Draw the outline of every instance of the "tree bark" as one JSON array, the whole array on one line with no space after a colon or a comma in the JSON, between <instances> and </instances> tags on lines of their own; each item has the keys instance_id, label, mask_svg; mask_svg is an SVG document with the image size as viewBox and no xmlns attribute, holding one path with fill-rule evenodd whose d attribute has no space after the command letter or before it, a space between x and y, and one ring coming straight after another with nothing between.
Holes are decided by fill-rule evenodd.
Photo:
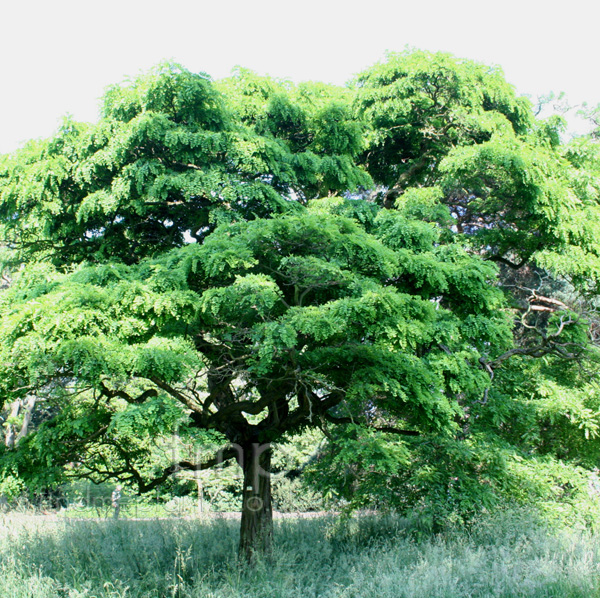
<instances>
[{"instance_id":1,"label":"tree bark","mask_svg":"<svg viewBox=\"0 0 600 598\"><path fill-rule=\"evenodd\" d=\"M273 526L270 471L271 467L271 448L270 444L251 443L243 446L243 461L242 465L244 476L243 501L240 534L239 554L242 559L251 564L259 557L264 556L268 557L271 553L272 548Z\"/></svg>"},{"instance_id":2,"label":"tree bark","mask_svg":"<svg viewBox=\"0 0 600 598\"><path fill-rule=\"evenodd\" d=\"M29 430L29 425L30 425L37 399L37 396L29 396L25 404L25 412L21 428L19 432L16 437L15 444L18 444L20 440L26 436Z\"/></svg>"},{"instance_id":3,"label":"tree bark","mask_svg":"<svg viewBox=\"0 0 600 598\"><path fill-rule=\"evenodd\" d=\"M6 426L4 443L7 448L14 449L21 439L27 435L29 427L37 399L37 397L29 395L26 399L16 399L11 405L10 413L7 418L8 422ZM21 413L24 408L23 420L18 431L14 421Z\"/></svg>"},{"instance_id":4,"label":"tree bark","mask_svg":"<svg viewBox=\"0 0 600 598\"><path fill-rule=\"evenodd\" d=\"M17 418L19 414L22 405L20 399L16 399L11 405L10 412L7 418L8 422L6 425L5 434L5 446L10 449L14 448L16 436L16 429L13 420Z\"/></svg>"}]
</instances>

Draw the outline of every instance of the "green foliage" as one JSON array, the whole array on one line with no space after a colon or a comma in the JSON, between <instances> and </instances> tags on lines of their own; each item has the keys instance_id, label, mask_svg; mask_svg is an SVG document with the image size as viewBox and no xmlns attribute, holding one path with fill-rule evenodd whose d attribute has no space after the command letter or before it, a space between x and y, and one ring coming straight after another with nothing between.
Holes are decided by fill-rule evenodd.
<instances>
[{"instance_id":1,"label":"green foliage","mask_svg":"<svg viewBox=\"0 0 600 598\"><path fill-rule=\"evenodd\" d=\"M285 477L281 477L273 480L273 504L276 511L284 513L295 513L322 512L327 511L331 508L332 502L325 499L319 492L303 481L298 479L289 479Z\"/></svg>"},{"instance_id":2,"label":"green foliage","mask_svg":"<svg viewBox=\"0 0 600 598\"><path fill-rule=\"evenodd\" d=\"M231 78L221 81L218 85L230 102L234 112L247 125L277 146L294 153L289 163L295 181L294 192L306 200L333 192L342 192L372 185L372 179L353 160L363 148L363 125L352 113L350 93L343 89L318 83L303 83L297 86L287 81L281 81L259 76L247 69L236 69Z\"/></svg>"},{"instance_id":3,"label":"green foliage","mask_svg":"<svg viewBox=\"0 0 600 598\"><path fill-rule=\"evenodd\" d=\"M501 71L466 60L459 60L447 54L407 50L402 53L389 53L386 61L369 68L357 77L355 84L357 90L356 105L359 112L370 125L368 153L365 158L367 169L374 179L387 187L392 187L402 175L409 176L412 183L429 181L435 178L435 163L453 147L486 141L495 130L511 130L519 134L524 133L532 120L529 105L523 98L516 98L512 87L505 82Z\"/></svg>"},{"instance_id":4,"label":"green foliage","mask_svg":"<svg viewBox=\"0 0 600 598\"><path fill-rule=\"evenodd\" d=\"M55 285L36 291L35 301L21 295L18 284L6 292L7 306L2 325L6 370L5 389L36 384L39 392L58 405L69 397L46 382L59 370L73 391L99 392L110 397L110 389L126 398L159 384L160 393L138 405L117 405L103 412L94 407L90 414L106 423L108 436L119 448L110 450L111 458L120 461L128 451L142 471L152 435L166 433L181 414L161 392L193 380L195 373L222 363L222 350L198 352L193 339L205 335L225 346L248 393L262 388L266 380L293 375L295 384L310 390L311 396L343 389L335 417L363 417L364 404L373 404L382 419L413 429L453 430L453 419L461 410L456 398L461 392L473 396L483 391L487 375L474 364L488 339L507 339L509 323L495 311L502 304L499 292L488 284L495 270L464 253L428 251L430 273L426 281L415 275L423 246L411 251L414 235L403 227L385 228L392 215L373 221L374 232L382 228L381 240L367 233L359 221L309 210L300 214L222 225L201 245L192 244L136 266L81 267L68 274L54 274ZM300 393L294 417L274 423L266 414L263 440L276 439L282 432L313 424L320 406ZM68 417L63 423L77 439L86 437ZM63 441L55 459L72 458ZM212 427L225 432L216 416ZM35 436L44 439L45 426ZM438 297L438 308L428 299ZM280 393L290 392L284 382ZM86 402L74 403L85 410Z\"/></svg>"},{"instance_id":5,"label":"green foliage","mask_svg":"<svg viewBox=\"0 0 600 598\"><path fill-rule=\"evenodd\" d=\"M205 74L194 74L177 65L164 64L149 73L107 90L99 123L91 127L68 122L53 139L28 146L14 155L4 157L0 169L0 216L3 222L2 237L16 248L23 259L49 258L61 267L73 261L92 260L100 263L117 259L129 263L183 244L189 236L201 241L221 220L265 216L291 208L284 198L300 194L306 197L370 184L370 179L351 161L360 141L358 125L346 125L344 105L321 101L312 125L315 142L310 146L290 144L296 111L303 127L304 109L284 93L271 97L266 106L268 127L251 127L235 111L236 99L222 95Z\"/></svg>"},{"instance_id":6,"label":"green foliage","mask_svg":"<svg viewBox=\"0 0 600 598\"><path fill-rule=\"evenodd\" d=\"M480 245L488 247L491 253L502 256L512 251L522 259L527 259L539 250L563 245L569 242L569 233L575 229L572 214L579 201L568 185L568 179L557 156L538 147L532 147L514 138L494 137L490 141L452 151L440 164L440 170L443 176L441 184L447 197L456 196L468 189L469 199L463 204L470 214L476 214L486 223L498 222L498 226L478 227L476 234Z\"/></svg>"},{"instance_id":7,"label":"green foliage","mask_svg":"<svg viewBox=\"0 0 600 598\"><path fill-rule=\"evenodd\" d=\"M17 476L5 473L0 480L0 496L9 502L21 496L26 491L26 487L23 481Z\"/></svg>"},{"instance_id":8,"label":"green foliage","mask_svg":"<svg viewBox=\"0 0 600 598\"><path fill-rule=\"evenodd\" d=\"M115 477L146 493L180 468L193 470L232 443L247 452L252 444L284 441L319 427L328 439L306 470L320 490L354 508L377 506L417 513L433 528L448 520L466 521L504 501L535 503L551 512L556 504L585 508L589 469L598 465L598 299L600 244L600 163L594 135L562 144L560 117L537 122L527 100L517 97L500 70L443 54L406 50L364 71L347 89L316 83L293 84L239 69L220 83L170 63L106 91L98 124L65 123L54 137L0 158L0 264L7 283L0 294L0 405L33 395L43 407L29 434L2 451L4 479L25 479L30 486L55 487L67 477L85 476L97 482ZM303 502L290 496L301 484L283 476L284 467L273 456L277 500L288 509ZM232 468L222 468L223 504L240 499ZM25 420L5 413L6 432ZM309 450L291 468L304 470ZM305 504L322 504L319 497L306 493Z\"/></svg>"}]
</instances>

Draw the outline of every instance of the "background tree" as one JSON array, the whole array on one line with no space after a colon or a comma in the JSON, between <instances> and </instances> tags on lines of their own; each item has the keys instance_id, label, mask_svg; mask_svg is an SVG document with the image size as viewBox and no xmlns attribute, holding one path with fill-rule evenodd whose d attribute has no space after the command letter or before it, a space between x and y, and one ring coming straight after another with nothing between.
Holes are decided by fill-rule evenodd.
<instances>
[{"instance_id":1,"label":"background tree","mask_svg":"<svg viewBox=\"0 0 600 598\"><path fill-rule=\"evenodd\" d=\"M356 79L356 108L369 124L368 142L362 160L378 187L376 196L384 206L407 216L436 223L445 230L441 237L445 243L456 243L501 266L499 280L509 300L514 318L514 346L502 356L481 359L491 377L489 390L475 402L463 404L468 416L453 439L421 437L423 442L410 466L392 478L374 475L366 463L357 469L350 461L346 434L333 439L330 455L324 455L315 476L359 506L379 501L405 510L426 508L437 522L452 513L468 513L504 499L555 501L557 487L564 488L563 500L587 494L587 477L580 465L591 466L597 451L597 389L593 378L597 369L597 270L599 253L597 147L588 139L577 139L565 145L561 140L562 120L556 117L536 122L527 101L516 97L499 71L443 54L408 52L389 55L388 60L367 70ZM342 465L356 477L352 485L347 478L333 477L331 469Z\"/></svg>"},{"instance_id":2,"label":"background tree","mask_svg":"<svg viewBox=\"0 0 600 598\"><path fill-rule=\"evenodd\" d=\"M517 134L524 134L531 125L532 117L530 106L525 98L517 98L512 87L506 82L500 69L487 67L469 60L460 60L448 54L407 50L403 53L390 53L385 61L374 66L360 74L355 81L357 110L370 126L367 149L362 159L376 183L383 186L383 199L385 207L392 207L395 201L408 187L418 185L433 186L438 179L438 164L453 148L487 142L496 131L509 130Z\"/></svg>"}]
</instances>

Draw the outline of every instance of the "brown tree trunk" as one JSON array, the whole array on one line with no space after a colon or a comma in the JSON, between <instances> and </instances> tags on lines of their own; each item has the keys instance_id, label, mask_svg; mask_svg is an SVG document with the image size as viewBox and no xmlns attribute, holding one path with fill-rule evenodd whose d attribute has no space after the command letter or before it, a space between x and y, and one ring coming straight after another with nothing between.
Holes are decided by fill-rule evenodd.
<instances>
[{"instance_id":1,"label":"brown tree trunk","mask_svg":"<svg viewBox=\"0 0 600 598\"><path fill-rule=\"evenodd\" d=\"M271 448L270 444L253 443L243 446L243 464L244 482L239 551L240 557L250 563L254 563L257 557L270 555L272 548L273 527L270 472L271 464Z\"/></svg>"}]
</instances>

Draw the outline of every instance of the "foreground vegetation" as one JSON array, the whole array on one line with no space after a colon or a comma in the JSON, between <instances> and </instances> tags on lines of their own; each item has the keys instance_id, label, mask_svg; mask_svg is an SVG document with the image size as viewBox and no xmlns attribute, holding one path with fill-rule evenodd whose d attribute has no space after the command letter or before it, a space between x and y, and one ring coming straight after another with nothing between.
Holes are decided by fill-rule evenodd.
<instances>
[{"instance_id":1,"label":"foreground vegetation","mask_svg":"<svg viewBox=\"0 0 600 598\"><path fill-rule=\"evenodd\" d=\"M468 530L448 530L439 536L427 533L414 522L394 517L364 516L344 522L332 518L278 521L275 528L276 557L250 570L239 566L237 556L238 529L235 522L226 520L201 521L55 521L7 515L0 524L0 595L17 598L144 597L210 598L233 597L420 597L587 597L600 596L600 536L582 530L561 528L558 532L529 513L513 512L481 519Z\"/></svg>"}]
</instances>

